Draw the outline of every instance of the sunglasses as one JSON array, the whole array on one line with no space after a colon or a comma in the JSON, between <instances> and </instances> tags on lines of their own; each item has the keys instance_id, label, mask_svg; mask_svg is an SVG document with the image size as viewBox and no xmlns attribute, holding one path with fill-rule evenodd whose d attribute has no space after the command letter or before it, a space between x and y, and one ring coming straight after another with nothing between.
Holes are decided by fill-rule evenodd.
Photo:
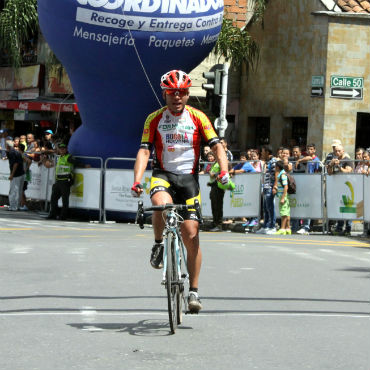
<instances>
[{"instance_id":1,"label":"sunglasses","mask_svg":"<svg viewBox=\"0 0 370 370\"><path fill-rule=\"evenodd\" d=\"M189 91L188 89L166 89L165 91L166 95L173 95L183 97L186 95L188 95Z\"/></svg>"}]
</instances>

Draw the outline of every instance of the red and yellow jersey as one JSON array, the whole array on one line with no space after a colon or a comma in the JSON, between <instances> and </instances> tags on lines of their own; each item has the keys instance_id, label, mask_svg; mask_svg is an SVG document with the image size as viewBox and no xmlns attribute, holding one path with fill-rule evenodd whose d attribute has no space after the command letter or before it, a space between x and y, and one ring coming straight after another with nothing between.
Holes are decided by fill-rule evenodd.
<instances>
[{"instance_id":1,"label":"red and yellow jersey","mask_svg":"<svg viewBox=\"0 0 370 370\"><path fill-rule=\"evenodd\" d=\"M218 136L215 132L211 123L206 115L202 112L192 107L186 105L182 113L178 115L174 115L166 106L154 112L148 116L145 122L141 143L141 147L149 149L154 145L158 167L163 170L177 174L189 174L197 172L202 138L211 146L219 142Z\"/></svg>"}]
</instances>

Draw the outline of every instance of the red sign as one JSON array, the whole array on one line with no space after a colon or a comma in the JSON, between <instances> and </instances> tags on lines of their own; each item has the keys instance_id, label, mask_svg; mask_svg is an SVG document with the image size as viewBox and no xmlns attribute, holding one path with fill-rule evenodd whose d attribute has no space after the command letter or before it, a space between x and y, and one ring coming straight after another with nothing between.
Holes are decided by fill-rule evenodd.
<instances>
[{"instance_id":1,"label":"red sign","mask_svg":"<svg viewBox=\"0 0 370 370\"><path fill-rule=\"evenodd\" d=\"M67 112L79 112L77 104L73 103L74 104L60 103L42 102L20 101L8 101L0 100L0 109L16 109L34 111L44 111Z\"/></svg>"}]
</instances>

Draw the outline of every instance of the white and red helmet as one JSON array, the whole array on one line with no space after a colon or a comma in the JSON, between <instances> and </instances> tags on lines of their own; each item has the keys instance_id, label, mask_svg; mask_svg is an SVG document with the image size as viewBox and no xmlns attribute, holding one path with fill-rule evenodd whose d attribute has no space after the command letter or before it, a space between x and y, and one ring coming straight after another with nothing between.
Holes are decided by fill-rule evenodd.
<instances>
[{"instance_id":1,"label":"white and red helmet","mask_svg":"<svg viewBox=\"0 0 370 370\"><path fill-rule=\"evenodd\" d=\"M191 87L192 83L192 82L188 74L180 70L171 70L163 75L161 78L161 82L160 85L162 89L187 89Z\"/></svg>"}]
</instances>

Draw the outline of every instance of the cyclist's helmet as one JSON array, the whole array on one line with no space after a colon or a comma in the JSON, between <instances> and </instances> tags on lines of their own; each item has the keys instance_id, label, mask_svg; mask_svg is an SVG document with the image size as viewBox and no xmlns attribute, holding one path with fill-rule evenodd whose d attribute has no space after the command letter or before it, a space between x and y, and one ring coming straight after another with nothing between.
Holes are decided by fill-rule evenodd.
<instances>
[{"instance_id":1,"label":"cyclist's helmet","mask_svg":"<svg viewBox=\"0 0 370 370\"><path fill-rule=\"evenodd\" d=\"M162 89L187 89L191 87L192 83L192 82L188 74L180 70L171 70L163 75L161 78L161 82L160 85Z\"/></svg>"}]
</instances>

